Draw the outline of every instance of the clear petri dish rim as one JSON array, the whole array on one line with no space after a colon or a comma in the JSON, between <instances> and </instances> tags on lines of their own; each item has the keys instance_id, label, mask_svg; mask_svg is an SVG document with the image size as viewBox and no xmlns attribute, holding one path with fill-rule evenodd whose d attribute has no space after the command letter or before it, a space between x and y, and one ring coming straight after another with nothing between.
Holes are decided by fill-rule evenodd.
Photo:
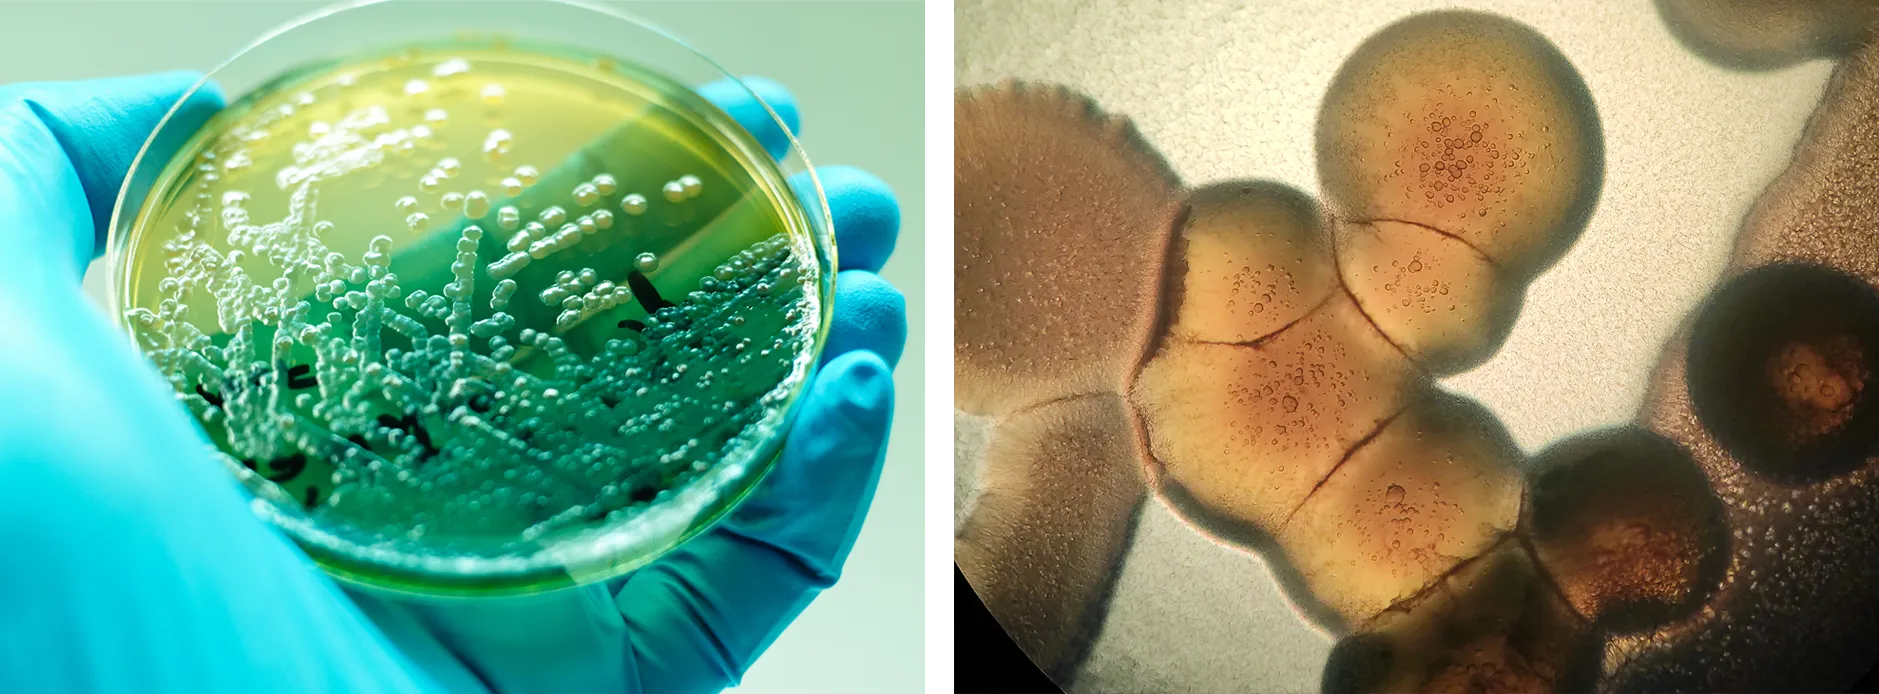
<instances>
[{"instance_id":1,"label":"clear petri dish rim","mask_svg":"<svg viewBox=\"0 0 1879 694\"><path fill-rule=\"evenodd\" d=\"M436 7L421 0L355 0L316 10L269 30L208 72L170 107L131 162L113 209L104 253L111 280L106 302L113 318L126 332L127 264L146 200L175 155L194 134L171 126L185 103L205 88L225 88L230 102L296 68L353 54L466 34L517 38L521 42L599 54L688 86L724 80L745 92L786 137L790 148L781 159L771 159L755 138L714 106L714 123L752 165L768 193L787 203L806 235L815 270L817 325L813 341L799 361L785 407L764 421L772 432L761 445L720 463L691 487L723 485L723 492L703 501L682 532L640 535L647 540L616 543L596 542L539 553L528 562L452 557L421 568L369 560L318 533L302 513L297 520L260 497L253 500L257 515L281 528L328 573L349 584L378 592L433 597L529 594L601 581L629 573L712 526L757 488L774 463L824 345L831 320L836 260L832 220L818 175L793 132L771 105L739 78L677 36L625 11L576 0L509 0L466 5L478 10L475 20L453 26L419 28L394 21L365 22L372 31L357 32L362 13L378 13L373 19L422 19ZM328 34L339 22L349 22L346 42L337 46ZM565 32L543 33L538 26L578 27L576 39ZM317 46L282 46L318 35ZM639 50L638 55L616 50L626 43ZM516 21L515 25L491 26L504 19Z\"/></svg>"}]
</instances>

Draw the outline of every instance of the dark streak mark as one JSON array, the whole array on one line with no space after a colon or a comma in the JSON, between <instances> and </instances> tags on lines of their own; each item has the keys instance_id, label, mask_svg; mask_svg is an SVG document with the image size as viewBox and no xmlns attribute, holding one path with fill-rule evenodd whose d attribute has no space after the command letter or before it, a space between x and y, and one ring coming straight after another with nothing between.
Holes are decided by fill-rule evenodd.
<instances>
[{"instance_id":1,"label":"dark streak mark","mask_svg":"<svg viewBox=\"0 0 1879 694\"><path fill-rule=\"evenodd\" d=\"M412 435L424 450L423 460L427 460L436 456L441 452L433 443L428 431L421 423L417 415L413 413L398 417L386 414L379 415L378 421L381 426L406 431ZM485 409L480 411L486 411L488 403L485 399Z\"/></svg>"},{"instance_id":2,"label":"dark streak mark","mask_svg":"<svg viewBox=\"0 0 1879 694\"><path fill-rule=\"evenodd\" d=\"M1273 340L1279 337L1315 314L1328 305L1335 296L1337 292L1327 292L1327 295L1316 304L1298 317L1271 332L1251 340L1237 341L1201 340L1175 337L1175 341L1196 344L1232 346L1237 346L1258 349Z\"/></svg>"},{"instance_id":3,"label":"dark streak mark","mask_svg":"<svg viewBox=\"0 0 1879 694\"><path fill-rule=\"evenodd\" d=\"M286 386L290 389L305 389L314 387L318 385L318 378L311 376L311 365L301 364L288 369Z\"/></svg>"},{"instance_id":4,"label":"dark streak mark","mask_svg":"<svg viewBox=\"0 0 1879 694\"><path fill-rule=\"evenodd\" d=\"M1560 603L1565 606L1566 611L1581 623L1590 623L1591 619L1579 612L1551 572L1540 559L1538 552L1524 528L1517 528L1515 535L1520 548L1527 556L1541 582ZM1525 507L1524 496L1522 507Z\"/></svg>"},{"instance_id":5,"label":"dark streak mark","mask_svg":"<svg viewBox=\"0 0 1879 694\"><path fill-rule=\"evenodd\" d=\"M433 445L427 429L418 423L415 415L408 415L407 418L410 422L409 431L424 449L426 459L436 456L441 451Z\"/></svg>"},{"instance_id":6,"label":"dark streak mark","mask_svg":"<svg viewBox=\"0 0 1879 694\"><path fill-rule=\"evenodd\" d=\"M1446 571L1435 577L1413 594L1395 601L1359 626L1358 632L1370 631L1380 618L1391 613L1401 613L1406 614L1425 599L1444 588L1448 578L1460 575L1465 570L1475 564L1485 560L1499 550L1503 544L1514 538L1511 533L1503 532L1478 554L1455 563Z\"/></svg>"},{"instance_id":7,"label":"dark streak mark","mask_svg":"<svg viewBox=\"0 0 1879 694\"><path fill-rule=\"evenodd\" d=\"M1387 427L1407 410L1409 406L1404 406L1380 421L1375 428L1351 445L1333 467L1317 482L1288 514L1280 526L1281 531L1288 526L1293 518L1329 480L1346 463L1360 450L1379 436Z\"/></svg>"},{"instance_id":8,"label":"dark streak mark","mask_svg":"<svg viewBox=\"0 0 1879 694\"><path fill-rule=\"evenodd\" d=\"M221 407L225 401L220 395L206 390L200 383L195 388L195 392L209 403L213 407ZM254 466L250 465L251 469Z\"/></svg>"},{"instance_id":9,"label":"dark streak mark","mask_svg":"<svg viewBox=\"0 0 1879 694\"><path fill-rule=\"evenodd\" d=\"M318 504L319 498L319 488L315 485L310 485L305 489L304 504L309 509L313 508Z\"/></svg>"},{"instance_id":10,"label":"dark streak mark","mask_svg":"<svg viewBox=\"0 0 1879 694\"><path fill-rule=\"evenodd\" d=\"M629 273L627 277L627 282L630 292L649 314L654 313L661 309L676 305L661 297L656 288L644 274L636 270Z\"/></svg>"},{"instance_id":11,"label":"dark streak mark","mask_svg":"<svg viewBox=\"0 0 1879 694\"><path fill-rule=\"evenodd\" d=\"M1399 224L1419 228L1436 234L1461 244L1470 250L1488 265L1496 270L1502 269L1497 261L1465 238L1437 227L1430 225L1404 219L1382 217L1348 221L1353 224L1373 226L1378 222Z\"/></svg>"},{"instance_id":12,"label":"dark streak mark","mask_svg":"<svg viewBox=\"0 0 1879 694\"><path fill-rule=\"evenodd\" d=\"M265 478L272 482L283 483L292 480L305 470L308 460L304 453L296 453L289 456L270 461L267 465L269 472L264 474Z\"/></svg>"},{"instance_id":13,"label":"dark streak mark","mask_svg":"<svg viewBox=\"0 0 1879 694\"><path fill-rule=\"evenodd\" d=\"M1385 331L1380 326L1365 308L1363 303L1350 288L1345 277L1338 247L1339 235L1331 234L1330 258L1332 262L1333 272L1338 288L1351 301L1357 312L1374 331L1388 344L1404 357L1411 366L1421 372L1426 373L1419 361Z\"/></svg>"},{"instance_id":14,"label":"dark streak mark","mask_svg":"<svg viewBox=\"0 0 1879 694\"><path fill-rule=\"evenodd\" d=\"M1393 348L1410 364L1419 371L1425 370L1420 361L1383 329L1365 308L1361 299L1354 294L1340 274L1338 284L1343 293L1348 297L1356 308L1357 312L1381 339Z\"/></svg>"}]
</instances>

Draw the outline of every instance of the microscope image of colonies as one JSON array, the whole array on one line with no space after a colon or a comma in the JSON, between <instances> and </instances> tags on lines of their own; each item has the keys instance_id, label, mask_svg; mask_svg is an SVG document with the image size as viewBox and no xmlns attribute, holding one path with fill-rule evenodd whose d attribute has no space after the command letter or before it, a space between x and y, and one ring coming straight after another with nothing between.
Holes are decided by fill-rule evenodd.
<instances>
[{"instance_id":1,"label":"microscope image of colonies","mask_svg":"<svg viewBox=\"0 0 1879 694\"><path fill-rule=\"evenodd\" d=\"M955 553L980 595L1041 666L1056 673L1077 663L1099 618L1084 607L1103 603L1136 513L1147 492L1128 432L1130 417L1120 395L1143 350L1158 312L1156 300L1169 234L1183 194L1179 184L1124 120L1097 112L1093 104L1062 89L1008 84L963 95L956 104L956 341L959 408L1000 419L987 453L986 492L959 534Z\"/></svg>"},{"instance_id":2,"label":"microscope image of colonies","mask_svg":"<svg viewBox=\"0 0 1879 694\"><path fill-rule=\"evenodd\" d=\"M1261 554L1304 619L1339 637L1322 677L1324 691L1770 690L1843 688L1873 663L1879 626L1879 583L1861 571L1879 552L1879 506L1869 491L1879 408L1868 404L1879 344L1879 241L1865 229L1879 203L1879 48L1861 45L1868 10L1855 4L1661 1L1658 9L1693 51L1729 65L1773 67L1853 45L1791 165L1748 217L1728 276L1668 347L1638 422L1582 433L1525 456L1486 408L1437 388L1433 379L1478 367L1505 342L1527 286L1573 246L1601 192L1604 144L1592 97L1572 65L1545 37L1510 19L1464 10L1411 15L1377 32L1345 59L1319 109L1315 144L1322 201L1273 181L1223 181L1183 187L1125 121L1058 87L1020 82L964 89L956 96L957 376L960 409L991 421L978 501L956 532L957 564L993 614L1047 674L1065 685L1096 635L1140 505L1163 502L1210 539ZM1777 25L1783 42L1758 33Z\"/></svg>"},{"instance_id":3,"label":"microscope image of colonies","mask_svg":"<svg viewBox=\"0 0 1879 694\"><path fill-rule=\"evenodd\" d=\"M1879 343L1879 241L1871 226L1879 201L1879 42L1873 41L1874 8L1868 3L1813 0L1787 3L1661 0L1657 8L1671 31L1699 56L1733 69L1770 69L1812 58L1837 58L1837 67L1788 164L1749 209L1723 280L1668 347L1652 381L1638 421L1687 447L1724 503L1732 539L1725 577L1704 609L1666 629L1621 643L1607 655L1614 689L1843 690L1879 661L1879 584L1870 571L1879 555L1879 498L1875 497L1875 358Z\"/></svg>"}]
</instances>

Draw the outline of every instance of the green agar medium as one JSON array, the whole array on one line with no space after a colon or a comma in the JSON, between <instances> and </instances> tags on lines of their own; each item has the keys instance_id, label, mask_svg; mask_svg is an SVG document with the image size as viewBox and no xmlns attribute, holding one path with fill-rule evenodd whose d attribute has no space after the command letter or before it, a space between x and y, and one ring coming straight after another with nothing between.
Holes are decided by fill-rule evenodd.
<instances>
[{"instance_id":1,"label":"green agar medium","mask_svg":"<svg viewBox=\"0 0 1879 694\"><path fill-rule=\"evenodd\" d=\"M518 42L458 40L297 69L239 100L198 132L164 170L136 217L118 266L122 320L230 467L255 494L257 511L283 527L332 573L370 585L421 592L532 591L619 574L695 533L747 493L774 457L788 413L816 357L831 282L805 215L776 167L740 127L684 87L628 64Z\"/></svg>"}]
</instances>

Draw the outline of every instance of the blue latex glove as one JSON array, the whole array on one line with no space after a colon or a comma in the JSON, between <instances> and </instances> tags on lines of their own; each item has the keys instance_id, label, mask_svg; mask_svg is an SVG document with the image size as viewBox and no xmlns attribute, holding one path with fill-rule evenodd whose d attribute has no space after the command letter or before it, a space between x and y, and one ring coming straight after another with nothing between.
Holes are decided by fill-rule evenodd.
<instances>
[{"instance_id":1,"label":"blue latex glove","mask_svg":"<svg viewBox=\"0 0 1879 694\"><path fill-rule=\"evenodd\" d=\"M115 197L131 159L166 110L199 77L189 73L84 82L0 87L0 314L0 692L434 692L708 692L731 685L818 592L836 581L878 480L892 409L891 369L905 340L904 301L875 274L897 234L898 208L884 183L852 168L820 168L842 250L836 316L823 366L812 383L781 460L756 494L718 526L623 580L527 598L412 603L347 593L323 574L283 535L255 519L241 486L205 453L206 440L115 325L79 291L83 267L99 252ZM716 84L702 89L778 154L788 142L747 95ZM224 104L213 89L200 92L176 114L183 124L200 124ZM778 86L758 79L753 86L794 125L794 100Z\"/></svg>"}]
</instances>

